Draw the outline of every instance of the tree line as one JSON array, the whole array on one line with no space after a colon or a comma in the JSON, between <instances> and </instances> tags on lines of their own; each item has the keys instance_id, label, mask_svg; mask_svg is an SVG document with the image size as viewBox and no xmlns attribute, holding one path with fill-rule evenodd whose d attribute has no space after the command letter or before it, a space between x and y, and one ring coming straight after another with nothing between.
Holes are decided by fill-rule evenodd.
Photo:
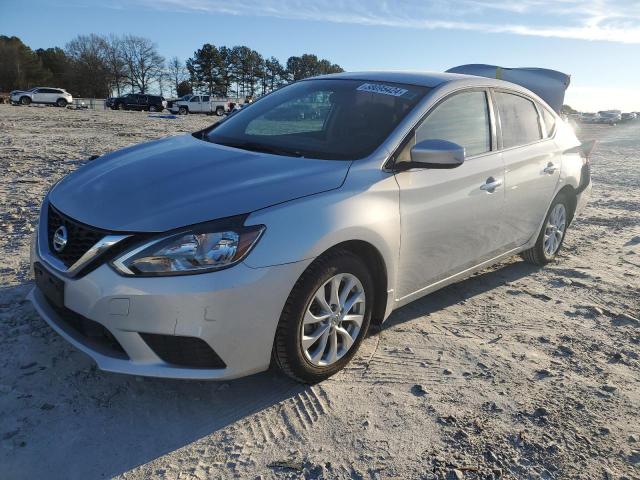
<instances>
[{"instance_id":1,"label":"tree line","mask_svg":"<svg viewBox=\"0 0 640 480\"><path fill-rule=\"evenodd\" d=\"M222 97L264 94L288 83L312 76L344 71L340 66L311 54L289 57L284 65L274 56L266 58L258 52L246 46L225 47L206 43L184 62L177 57L166 60L151 40L135 35L105 35L89 34L76 36L64 48L56 47L33 50L16 37L0 36L0 92L43 86L64 88L77 97L100 98L128 93L155 93L180 96L190 93L205 93Z\"/></svg>"}]
</instances>

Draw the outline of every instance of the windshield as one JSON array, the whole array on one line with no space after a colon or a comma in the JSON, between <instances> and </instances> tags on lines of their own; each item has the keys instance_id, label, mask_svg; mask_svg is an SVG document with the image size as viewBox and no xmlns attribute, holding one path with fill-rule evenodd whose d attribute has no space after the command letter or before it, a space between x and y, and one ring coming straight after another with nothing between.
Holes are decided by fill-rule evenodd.
<instances>
[{"instance_id":1,"label":"windshield","mask_svg":"<svg viewBox=\"0 0 640 480\"><path fill-rule=\"evenodd\" d=\"M285 155L324 159L347 160L366 157L379 147L400 122L424 96L428 88L419 86L361 80L319 79L298 82L268 95L210 128L201 138L214 143L249 150Z\"/></svg>"}]
</instances>

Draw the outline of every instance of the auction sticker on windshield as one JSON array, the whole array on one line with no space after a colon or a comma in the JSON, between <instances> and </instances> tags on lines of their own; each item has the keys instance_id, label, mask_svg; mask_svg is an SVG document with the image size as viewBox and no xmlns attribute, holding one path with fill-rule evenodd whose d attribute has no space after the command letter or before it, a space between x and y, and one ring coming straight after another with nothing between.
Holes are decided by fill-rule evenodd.
<instances>
[{"instance_id":1,"label":"auction sticker on windshield","mask_svg":"<svg viewBox=\"0 0 640 480\"><path fill-rule=\"evenodd\" d=\"M403 95L409 91L403 88L390 86L381 84L377 84L365 83L357 88L358 91L362 91L375 93L394 96L399 97Z\"/></svg>"}]
</instances>

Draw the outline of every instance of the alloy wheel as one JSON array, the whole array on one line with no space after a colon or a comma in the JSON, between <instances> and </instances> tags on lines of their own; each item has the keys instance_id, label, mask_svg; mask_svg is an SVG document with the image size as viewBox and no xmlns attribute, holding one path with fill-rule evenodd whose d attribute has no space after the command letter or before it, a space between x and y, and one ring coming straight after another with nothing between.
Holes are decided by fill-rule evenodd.
<instances>
[{"instance_id":1,"label":"alloy wheel","mask_svg":"<svg viewBox=\"0 0 640 480\"><path fill-rule=\"evenodd\" d=\"M362 282L355 276L348 273L340 273L327 280L315 293L306 309L299 336L302 349L307 360L313 365L324 367L332 365L343 357L351 349L359 334L366 310L366 299Z\"/></svg>"},{"instance_id":2,"label":"alloy wheel","mask_svg":"<svg viewBox=\"0 0 640 480\"><path fill-rule=\"evenodd\" d=\"M558 250L561 244L564 234L566 226L566 209L563 203L558 203L553 208L550 214L545 227L543 248L545 255L549 258L553 256Z\"/></svg>"}]
</instances>

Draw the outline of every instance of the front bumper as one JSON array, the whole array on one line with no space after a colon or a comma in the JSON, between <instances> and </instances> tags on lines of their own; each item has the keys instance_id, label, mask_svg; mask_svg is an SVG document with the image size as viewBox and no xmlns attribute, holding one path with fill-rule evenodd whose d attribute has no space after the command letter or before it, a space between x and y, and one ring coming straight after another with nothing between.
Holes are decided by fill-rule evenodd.
<instances>
[{"instance_id":1,"label":"front bumper","mask_svg":"<svg viewBox=\"0 0 640 480\"><path fill-rule=\"evenodd\" d=\"M122 349L123 355L105 348L74 330L69 320L59 313L36 286L28 296L38 312L54 330L77 348L91 357L101 370L145 376L190 379L232 379L265 370L269 367L274 336L282 309L291 289L310 261L306 261L263 268L252 268L242 263L223 271L188 276L144 278L129 278L118 275L106 264L79 278L67 278L56 273L32 248L32 263L40 262L54 275L64 281L64 308L104 327ZM188 368L165 362L145 339L145 334L185 337L202 339L224 361L224 368Z\"/></svg>"}]
</instances>

